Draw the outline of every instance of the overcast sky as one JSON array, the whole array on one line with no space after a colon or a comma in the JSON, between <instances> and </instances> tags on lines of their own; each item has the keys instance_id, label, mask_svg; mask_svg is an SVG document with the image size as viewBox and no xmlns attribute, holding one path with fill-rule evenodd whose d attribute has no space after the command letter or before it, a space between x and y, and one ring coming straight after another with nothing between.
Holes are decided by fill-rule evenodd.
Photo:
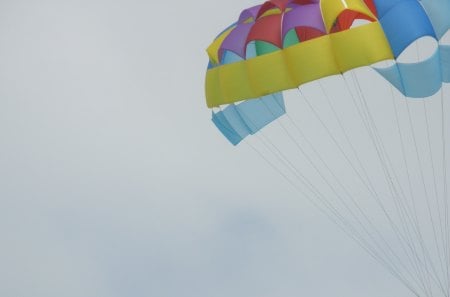
<instances>
[{"instance_id":1,"label":"overcast sky","mask_svg":"<svg viewBox=\"0 0 450 297\"><path fill-rule=\"evenodd\" d=\"M161 2L138 0L39 0L1 0L0 5L0 296L16 297L209 297L340 296L353 297L412 296L408 291L298 194L248 147L233 148L220 134L210 120L210 111L206 108L203 90L207 57L205 49L216 34L236 19L243 8L258 4L253 1L191 1Z\"/></svg>"}]
</instances>

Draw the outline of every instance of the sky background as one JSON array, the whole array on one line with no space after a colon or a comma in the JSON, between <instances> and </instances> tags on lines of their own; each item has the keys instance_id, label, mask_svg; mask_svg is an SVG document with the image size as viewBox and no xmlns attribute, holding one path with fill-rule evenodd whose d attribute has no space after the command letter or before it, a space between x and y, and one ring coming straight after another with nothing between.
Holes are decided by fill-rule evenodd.
<instances>
[{"instance_id":1,"label":"sky background","mask_svg":"<svg viewBox=\"0 0 450 297\"><path fill-rule=\"evenodd\" d=\"M139 0L15 1L1 0L0 9L0 296L17 297L207 297L338 296L355 297L412 296L403 287L296 192L248 147L233 148L214 127L205 104L203 88L207 57L205 50L216 34L236 19L243 8L258 4L253 1L193 1L155 2Z\"/></svg>"}]
</instances>

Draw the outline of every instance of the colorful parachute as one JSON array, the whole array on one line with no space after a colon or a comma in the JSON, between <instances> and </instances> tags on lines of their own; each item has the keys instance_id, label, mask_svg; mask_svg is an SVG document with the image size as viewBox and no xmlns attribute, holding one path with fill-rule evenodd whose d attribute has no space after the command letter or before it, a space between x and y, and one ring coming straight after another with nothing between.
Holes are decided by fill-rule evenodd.
<instances>
[{"instance_id":1,"label":"colorful parachute","mask_svg":"<svg viewBox=\"0 0 450 297\"><path fill-rule=\"evenodd\" d=\"M212 121L234 146L244 141L303 196L316 206L417 296L450 296L450 209L448 185L448 132L450 106L445 88L450 81L450 45L443 40L450 35L450 0L272 0L242 11L237 21L220 33L207 50L209 59L205 85L207 106L213 109ZM404 62L401 57L414 56L413 61ZM421 61L425 49L431 52ZM294 96L288 90L299 88ZM419 44L426 39L425 47Z\"/></svg>"},{"instance_id":2,"label":"colorful parachute","mask_svg":"<svg viewBox=\"0 0 450 297\"><path fill-rule=\"evenodd\" d=\"M420 2L415 0L347 0L343 1L329 0L301 0L297 1L275 0L244 10L241 14L237 22L220 34L208 49L210 61L206 76L206 98L208 107L215 107L240 101L262 97L271 102L280 102L280 98L270 98L276 93L285 90L295 88L305 83L384 60L397 58L409 44L424 36L440 39L450 27L450 0L429 0ZM410 97L427 97L437 92L443 82L450 82L450 47L442 44L431 58L420 63L412 64L397 63L388 69L377 69L380 73L404 94ZM242 130L241 123L227 122L221 114L213 116L213 120L219 128L232 143L236 144L249 133L253 133L278 116L283 106L279 106L273 116L265 115L247 120L243 117L244 122L254 121L259 122L246 132ZM237 115L235 109L243 108L252 110L258 107L258 103L249 102L242 106L233 106L225 112ZM369 24L355 28L350 28L357 19L368 20Z\"/></svg>"}]
</instances>

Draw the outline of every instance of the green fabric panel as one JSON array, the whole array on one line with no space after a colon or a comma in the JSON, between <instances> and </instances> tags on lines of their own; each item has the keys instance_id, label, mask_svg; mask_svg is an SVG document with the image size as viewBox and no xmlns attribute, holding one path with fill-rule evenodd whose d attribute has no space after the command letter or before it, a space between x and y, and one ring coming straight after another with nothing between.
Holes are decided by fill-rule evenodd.
<instances>
[{"instance_id":1,"label":"green fabric panel","mask_svg":"<svg viewBox=\"0 0 450 297\"><path fill-rule=\"evenodd\" d=\"M257 41L255 42L256 52L258 56L259 56L267 54L274 52L281 50L280 49L271 43L266 42L262 41Z\"/></svg>"},{"instance_id":2,"label":"green fabric panel","mask_svg":"<svg viewBox=\"0 0 450 297\"><path fill-rule=\"evenodd\" d=\"M286 35L284 39L283 46L283 48L287 48L288 47L299 43L300 41L295 30L296 29L291 29Z\"/></svg>"}]
</instances>

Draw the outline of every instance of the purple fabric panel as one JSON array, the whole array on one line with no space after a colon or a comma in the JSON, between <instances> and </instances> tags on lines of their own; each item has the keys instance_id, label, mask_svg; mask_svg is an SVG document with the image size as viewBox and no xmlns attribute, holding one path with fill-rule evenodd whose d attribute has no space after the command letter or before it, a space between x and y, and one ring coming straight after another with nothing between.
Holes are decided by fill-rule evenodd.
<instances>
[{"instance_id":1,"label":"purple fabric panel","mask_svg":"<svg viewBox=\"0 0 450 297\"><path fill-rule=\"evenodd\" d=\"M243 10L240 15L239 19L239 23L241 23L245 22L248 18L253 17L251 18L256 19L256 17L262 5L259 5Z\"/></svg>"},{"instance_id":2,"label":"purple fabric panel","mask_svg":"<svg viewBox=\"0 0 450 297\"><path fill-rule=\"evenodd\" d=\"M302 26L306 26L314 28L319 30L325 33L326 32L321 13L320 6L319 4L315 4L301 5L292 4L289 6L293 9L286 13L283 18L283 27L282 31L283 37L292 29L296 27Z\"/></svg>"},{"instance_id":3,"label":"purple fabric panel","mask_svg":"<svg viewBox=\"0 0 450 297\"><path fill-rule=\"evenodd\" d=\"M292 10L284 14L283 21L283 27L282 31L283 37L292 29L301 26L306 26L314 28L326 33L321 14L319 0L312 0L313 4L301 5L290 2L289 6ZM247 19L251 17L255 19L262 5L259 5L243 10L239 18L239 23L233 31L226 37L221 46L220 51L220 55L226 50L231 51L245 59L246 43L247 37L254 23L244 23Z\"/></svg>"},{"instance_id":4,"label":"purple fabric panel","mask_svg":"<svg viewBox=\"0 0 450 297\"><path fill-rule=\"evenodd\" d=\"M226 37L221 46L220 51L221 53L225 50L233 51L235 53L245 59L246 42L248 34L254 23L247 24L238 24L236 28L230 32L230 34Z\"/></svg>"}]
</instances>

